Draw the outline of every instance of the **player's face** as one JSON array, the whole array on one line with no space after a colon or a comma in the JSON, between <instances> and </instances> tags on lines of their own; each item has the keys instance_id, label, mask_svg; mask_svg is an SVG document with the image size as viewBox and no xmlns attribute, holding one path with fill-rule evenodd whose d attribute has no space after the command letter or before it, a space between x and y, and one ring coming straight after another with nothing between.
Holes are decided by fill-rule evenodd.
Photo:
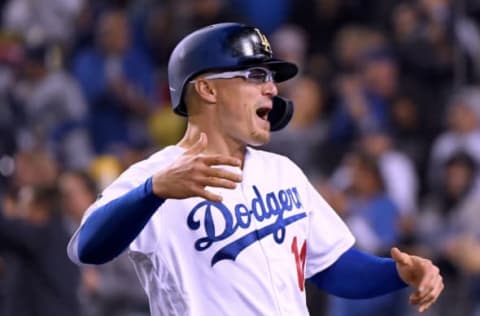
<instances>
[{"instance_id":1,"label":"player's face","mask_svg":"<svg viewBox=\"0 0 480 316\"><path fill-rule=\"evenodd\" d=\"M257 69L258 73L251 73L252 78L243 78L239 77L221 80L216 80L215 84L218 88L217 102L218 106L216 111L220 128L220 132L227 137L232 139L239 143L257 146L267 143L270 139L270 123L268 120L268 115L272 108L272 97L277 95L278 91L276 85L272 79L272 74L263 72Z\"/></svg>"}]
</instances>

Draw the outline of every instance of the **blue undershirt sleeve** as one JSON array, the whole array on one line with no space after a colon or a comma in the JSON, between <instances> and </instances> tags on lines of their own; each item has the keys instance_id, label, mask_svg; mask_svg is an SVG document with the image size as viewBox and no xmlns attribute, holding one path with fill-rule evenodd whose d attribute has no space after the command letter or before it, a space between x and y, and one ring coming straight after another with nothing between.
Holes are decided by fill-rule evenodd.
<instances>
[{"instance_id":1,"label":"blue undershirt sleeve","mask_svg":"<svg viewBox=\"0 0 480 316\"><path fill-rule=\"evenodd\" d=\"M381 258L358 250L351 247L331 266L323 271L316 274L309 279L314 284L330 294L341 297L355 299L371 298L392 292L407 287L407 284L402 281L398 274L395 261L389 258Z\"/></svg>"},{"instance_id":2,"label":"blue undershirt sleeve","mask_svg":"<svg viewBox=\"0 0 480 316\"><path fill-rule=\"evenodd\" d=\"M80 229L78 237L78 257L82 263L93 264L101 264L110 261L123 252L142 230L158 208L164 203L165 199L156 196L153 192L152 181L152 176L146 182L134 189L116 199L111 201L95 210L85 221Z\"/></svg>"}]
</instances>

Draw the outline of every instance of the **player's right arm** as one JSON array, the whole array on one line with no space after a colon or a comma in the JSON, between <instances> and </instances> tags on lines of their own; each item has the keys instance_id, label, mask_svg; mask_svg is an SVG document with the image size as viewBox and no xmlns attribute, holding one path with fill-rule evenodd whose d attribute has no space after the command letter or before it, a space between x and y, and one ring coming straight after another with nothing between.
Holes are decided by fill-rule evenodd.
<instances>
[{"instance_id":1,"label":"player's right arm","mask_svg":"<svg viewBox=\"0 0 480 316\"><path fill-rule=\"evenodd\" d=\"M124 251L142 230L159 207L168 199L180 199L192 197L200 197L217 202L221 200L221 196L212 193L205 189L206 187L235 188L237 182L241 182L241 175L236 174L220 168L214 168L215 165L228 165L239 167L241 163L238 159L219 155L206 155L202 154L206 147L207 141L206 135L202 133L198 141L169 166L161 170L150 177L143 183L107 203L88 211L88 216L72 237L68 246L68 253L71 260L77 263L100 264L110 261Z\"/></svg>"}]
</instances>

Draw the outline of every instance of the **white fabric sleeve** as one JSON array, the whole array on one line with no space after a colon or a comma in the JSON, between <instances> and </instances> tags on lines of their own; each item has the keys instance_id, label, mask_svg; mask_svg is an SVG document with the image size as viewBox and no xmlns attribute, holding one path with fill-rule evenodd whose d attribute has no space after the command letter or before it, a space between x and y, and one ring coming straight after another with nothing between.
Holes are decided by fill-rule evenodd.
<instances>
[{"instance_id":1,"label":"white fabric sleeve","mask_svg":"<svg viewBox=\"0 0 480 316\"><path fill-rule=\"evenodd\" d=\"M306 278L309 278L315 274L327 268L331 265L347 250L352 247L355 242L355 238L347 226L327 202L320 195L310 182L305 178L307 185L306 190L307 201L306 208L309 212L309 233L307 241L307 255L305 271Z\"/></svg>"},{"instance_id":2,"label":"white fabric sleeve","mask_svg":"<svg viewBox=\"0 0 480 316\"><path fill-rule=\"evenodd\" d=\"M152 161L146 160L131 166L123 173L101 193L99 197L84 213L80 227L75 231L68 244L67 249L67 253L70 259L76 264L83 265L83 264L78 257L78 235L83 224L86 220L95 210L135 188L147 180L156 170L151 167ZM163 165L157 161L152 162L157 166Z\"/></svg>"}]
</instances>

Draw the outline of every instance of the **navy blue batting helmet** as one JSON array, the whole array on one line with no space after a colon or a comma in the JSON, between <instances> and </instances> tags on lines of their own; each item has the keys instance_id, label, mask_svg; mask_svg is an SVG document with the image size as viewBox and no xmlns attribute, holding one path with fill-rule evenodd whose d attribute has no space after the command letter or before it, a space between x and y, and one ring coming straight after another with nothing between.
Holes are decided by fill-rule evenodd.
<instances>
[{"instance_id":1,"label":"navy blue batting helmet","mask_svg":"<svg viewBox=\"0 0 480 316\"><path fill-rule=\"evenodd\" d=\"M255 66L261 66L272 70L274 74L274 81L279 82L287 80L297 75L298 69L295 64L274 58L267 37L256 28L238 23L221 23L202 28L188 35L179 42L171 54L168 65L168 71L169 87L173 109L175 113L184 116L188 115L186 106L183 99L185 88L190 80L202 73L229 70L243 69ZM293 114L293 103L289 100L275 95L273 99L273 108L269 115L272 131L279 130L287 125Z\"/></svg>"}]
</instances>

